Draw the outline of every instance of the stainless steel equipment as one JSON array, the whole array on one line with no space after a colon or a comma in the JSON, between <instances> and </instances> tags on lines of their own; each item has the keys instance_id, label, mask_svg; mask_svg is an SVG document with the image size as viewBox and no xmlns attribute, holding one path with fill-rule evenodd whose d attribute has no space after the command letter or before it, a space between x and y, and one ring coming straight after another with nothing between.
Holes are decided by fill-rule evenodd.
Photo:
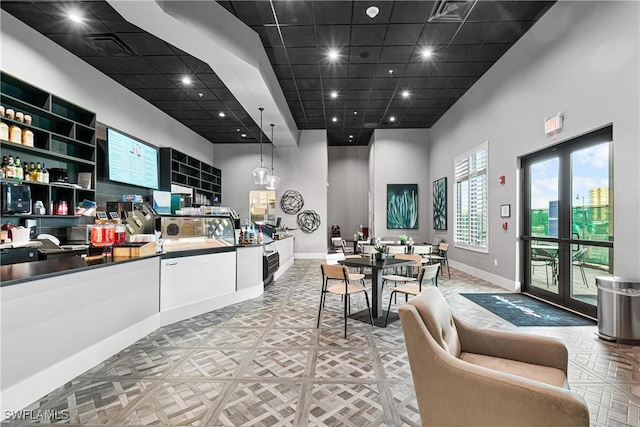
<instances>
[{"instance_id":1,"label":"stainless steel equipment","mask_svg":"<svg viewBox=\"0 0 640 427\"><path fill-rule=\"evenodd\" d=\"M596 277L598 300L598 334L602 339L632 344L640 344L640 281L613 277Z\"/></svg>"},{"instance_id":2,"label":"stainless steel equipment","mask_svg":"<svg viewBox=\"0 0 640 427\"><path fill-rule=\"evenodd\" d=\"M2 197L2 213L31 213L31 190L29 185L8 183L2 183L1 187Z\"/></svg>"}]
</instances>

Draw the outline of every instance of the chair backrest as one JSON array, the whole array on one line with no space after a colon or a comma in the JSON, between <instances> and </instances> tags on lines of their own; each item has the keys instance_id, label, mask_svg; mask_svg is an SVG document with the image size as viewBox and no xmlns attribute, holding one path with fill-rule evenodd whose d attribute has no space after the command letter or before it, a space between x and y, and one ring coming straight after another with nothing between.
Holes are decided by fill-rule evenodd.
<instances>
[{"instance_id":1,"label":"chair backrest","mask_svg":"<svg viewBox=\"0 0 640 427\"><path fill-rule=\"evenodd\" d=\"M415 261L415 265L413 266L418 266L418 268L421 264L421 259L422 259L420 255L404 254L399 254L394 256L394 258L400 260L411 260Z\"/></svg>"},{"instance_id":2,"label":"chair backrest","mask_svg":"<svg viewBox=\"0 0 640 427\"><path fill-rule=\"evenodd\" d=\"M442 241L442 239L437 237L432 240L431 245L434 247L438 247Z\"/></svg>"},{"instance_id":3,"label":"chair backrest","mask_svg":"<svg viewBox=\"0 0 640 427\"><path fill-rule=\"evenodd\" d=\"M361 246L362 250L362 254L370 254L375 252L375 246L373 245L368 244L364 244Z\"/></svg>"},{"instance_id":4,"label":"chair backrest","mask_svg":"<svg viewBox=\"0 0 640 427\"><path fill-rule=\"evenodd\" d=\"M341 237L341 233L340 228L337 224L333 224L331 227L331 236L334 237Z\"/></svg>"},{"instance_id":5,"label":"chair backrest","mask_svg":"<svg viewBox=\"0 0 640 427\"><path fill-rule=\"evenodd\" d=\"M432 253L433 247L430 245L414 245L413 248L413 254L420 255L427 255Z\"/></svg>"},{"instance_id":6,"label":"chair backrest","mask_svg":"<svg viewBox=\"0 0 640 427\"><path fill-rule=\"evenodd\" d=\"M439 244L438 249L443 255L446 255L446 253L448 249L449 243L445 243L443 242Z\"/></svg>"},{"instance_id":7,"label":"chair backrest","mask_svg":"<svg viewBox=\"0 0 640 427\"><path fill-rule=\"evenodd\" d=\"M405 251L406 247L404 246L400 246L390 245L386 247L386 250L387 254L394 254L392 255L399 254L405 254Z\"/></svg>"},{"instance_id":8,"label":"chair backrest","mask_svg":"<svg viewBox=\"0 0 640 427\"><path fill-rule=\"evenodd\" d=\"M338 252L340 253L334 253L328 254L325 256L325 260L327 265L337 265L339 260L343 260L346 258L345 257L344 253Z\"/></svg>"},{"instance_id":9,"label":"chair backrest","mask_svg":"<svg viewBox=\"0 0 640 427\"><path fill-rule=\"evenodd\" d=\"M351 253L353 252L352 248L347 247L347 242L344 240L342 240L341 243L342 252L345 253Z\"/></svg>"},{"instance_id":10,"label":"chair backrest","mask_svg":"<svg viewBox=\"0 0 640 427\"><path fill-rule=\"evenodd\" d=\"M573 254L573 260L576 261L582 261L587 252L587 248L585 247L584 247L580 249Z\"/></svg>"},{"instance_id":11,"label":"chair backrest","mask_svg":"<svg viewBox=\"0 0 640 427\"><path fill-rule=\"evenodd\" d=\"M349 275L348 270L346 266L338 265L321 264L321 270L324 277L328 279L342 280L347 281L349 280Z\"/></svg>"},{"instance_id":12,"label":"chair backrest","mask_svg":"<svg viewBox=\"0 0 640 427\"><path fill-rule=\"evenodd\" d=\"M428 331L438 345L444 350L454 357L459 358L461 351L461 346L457 330L448 304L439 290L434 287L427 287L422 293L422 295L414 298L407 303L414 306L417 310ZM402 306L400 310L402 319Z\"/></svg>"},{"instance_id":13,"label":"chair backrest","mask_svg":"<svg viewBox=\"0 0 640 427\"><path fill-rule=\"evenodd\" d=\"M421 272L423 275L422 279L433 279L437 281L438 273L440 268L440 264L438 263L434 263L436 264L432 264L421 267Z\"/></svg>"}]
</instances>

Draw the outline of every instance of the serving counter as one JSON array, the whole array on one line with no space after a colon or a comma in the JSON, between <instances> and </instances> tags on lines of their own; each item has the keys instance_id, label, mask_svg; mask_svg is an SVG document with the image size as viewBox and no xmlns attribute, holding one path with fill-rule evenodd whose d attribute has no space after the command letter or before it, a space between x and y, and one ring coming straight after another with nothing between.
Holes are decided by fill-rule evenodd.
<instances>
[{"instance_id":1,"label":"serving counter","mask_svg":"<svg viewBox=\"0 0 640 427\"><path fill-rule=\"evenodd\" d=\"M0 299L2 354L1 378L2 410L19 410L162 326L261 295L263 291L262 272L263 245L237 246L223 237L223 242L213 243L210 237L203 239L197 236L172 236L164 246L166 253L142 258L71 258L10 265L0 267L1 280ZM293 237L274 242L280 251L287 257L276 273L277 278L293 261Z\"/></svg>"}]
</instances>

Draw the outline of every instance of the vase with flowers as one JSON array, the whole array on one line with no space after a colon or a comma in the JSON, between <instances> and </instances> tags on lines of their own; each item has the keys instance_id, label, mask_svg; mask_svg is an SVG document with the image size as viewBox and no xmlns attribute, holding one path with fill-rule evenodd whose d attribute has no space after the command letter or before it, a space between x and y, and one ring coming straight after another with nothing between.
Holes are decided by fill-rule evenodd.
<instances>
[{"instance_id":1,"label":"vase with flowers","mask_svg":"<svg viewBox=\"0 0 640 427\"><path fill-rule=\"evenodd\" d=\"M408 236L405 234L403 234L399 236L399 238L400 244L405 245L408 239Z\"/></svg>"},{"instance_id":2,"label":"vase with flowers","mask_svg":"<svg viewBox=\"0 0 640 427\"><path fill-rule=\"evenodd\" d=\"M385 247L381 245L377 245L374 249L375 249L375 256L376 260L385 260L387 255L386 253L386 249Z\"/></svg>"}]
</instances>

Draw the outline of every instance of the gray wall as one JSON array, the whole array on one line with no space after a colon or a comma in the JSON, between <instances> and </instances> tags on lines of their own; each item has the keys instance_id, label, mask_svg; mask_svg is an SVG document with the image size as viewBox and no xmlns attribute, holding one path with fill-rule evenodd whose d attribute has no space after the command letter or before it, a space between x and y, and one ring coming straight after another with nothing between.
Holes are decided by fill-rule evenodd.
<instances>
[{"instance_id":1,"label":"gray wall","mask_svg":"<svg viewBox=\"0 0 640 427\"><path fill-rule=\"evenodd\" d=\"M208 163L213 163L213 152L211 143L88 64L4 11L0 11L2 34L0 41L0 56L3 71L96 113L99 121L105 124L119 129L156 146L171 146L192 156Z\"/></svg>"},{"instance_id":2,"label":"gray wall","mask_svg":"<svg viewBox=\"0 0 640 427\"><path fill-rule=\"evenodd\" d=\"M516 287L519 281L517 266L518 199L517 163L519 157L612 123L614 140L614 180L616 199L614 262L617 275L640 278L640 230L638 219L640 210L639 127L639 25L640 5L636 2L592 2L560 1L475 85L431 128L431 180L447 175L452 183L453 158L489 140L489 254L450 247L449 258L476 273L481 273L494 282ZM555 139L545 136L543 130L543 119L560 112L565 114L565 128ZM512 210L508 231L501 230L500 204L511 204ZM449 222L453 219L453 193L449 191ZM500 175L506 175L506 184L502 186L497 180ZM453 242L451 226L446 239Z\"/></svg>"},{"instance_id":3,"label":"gray wall","mask_svg":"<svg viewBox=\"0 0 640 427\"><path fill-rule=\"evenodd\" d=\"M428 208L431 203L431 185L429 179L429 129L393 129L391 130L375 130L371 142L372 155L370 159L373 163L370 169L374 180L372 184L374 200L374 233L376 237L383 237L388 236L397 238L400 234L406 234L413 238L415 242L428 241L429 231L432 227L432 220ZM406 183L417 183L419 208L418 229L406 230L387 229L386 205L387 201L387 184L404 184Z\"/></svg>"},{"instance_id":4,"label":"gray wall","mask_svg":"<svg viewBox=\"0 0 640 427\"><path fill-rule=\"evenodd\" d=\"M364 146L342 146L328 148L328 180L329 184L328 193L328 220L324 229L328 236L332 223L340 226L342 237L346 239L353 238L353 234L360 230L360 225L367 227L368 203L367 193L368 189L368 147Z\"/></svg>"},{"instance_id":5,"label":"gray wall","mask_svg":"<svg viewBox=\"0 0 640 427\"><path fill-rule=\"evenodd\" d=\"M296 230L292 232L296 237L294 251L297 257L324 257L327 251L326 225L327 221L327 193L328 167L327 138L325 130L306 130L301 132L299 147L293 148L276 148L274 155L276 173L281 179L280 187L276 192L277 207L276 216L282 217L283 224L293 228L297 228L295 215L284 214L279 207L280 199L285 190L295 190L301 193L305 202L303 210L314 210L321 216L321 224L318 230L310 234ZM259 155L259 144L216 144L214 148L216 161L215 166L222 169L222 204L236 209L242 220L249 217L249 191L264 188L253 184L250 172L258 165ZM263 149L269 156L265 156L265 165L270 166L270 147L264 144Z\"/></svg>"}]
</instances>

